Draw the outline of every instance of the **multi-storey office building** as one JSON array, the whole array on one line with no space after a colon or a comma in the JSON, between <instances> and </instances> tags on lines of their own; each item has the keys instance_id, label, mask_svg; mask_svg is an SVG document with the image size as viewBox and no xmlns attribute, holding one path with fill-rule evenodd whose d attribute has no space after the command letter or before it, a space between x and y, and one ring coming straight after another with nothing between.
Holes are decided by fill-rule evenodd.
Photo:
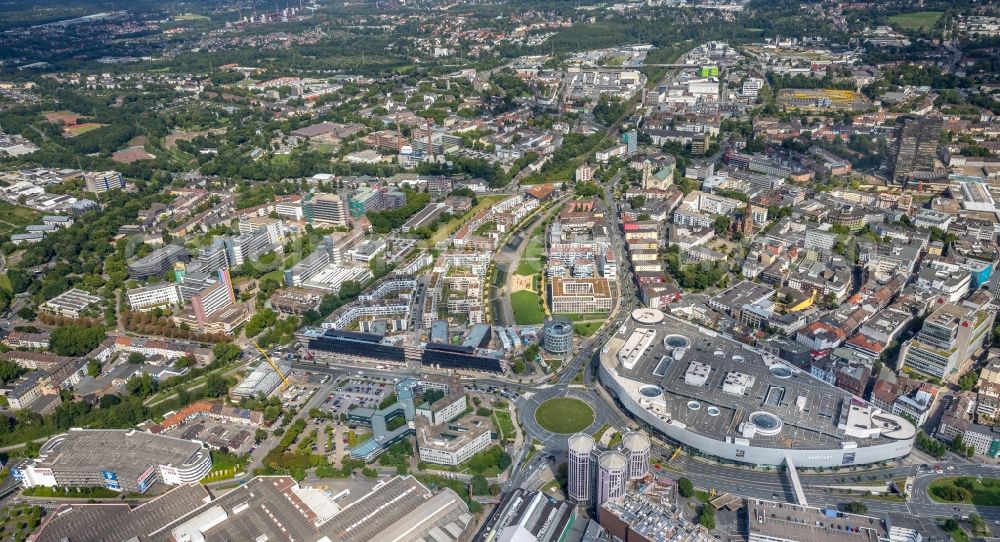
<instances>
[{"instance_id":1,"label":"multi-storey office building","mask_svg":"<svg viewBox=\"0 0 1000 542\"><path fill-rule=\"evenodd\" d=\"M962 373L971 360L973 354L981 348L984 340L993 326L994 313L954 305L939 299L935 310L924 322L920 332L903 346L900 356L903 365L937 378L952 378Z\"/></svg>"},{"instance_id":2,"label":"multi-storey office building","mask_svg":"<svg viewBox=\"0 0 1000 542\"><path fill-rule=\"evenodd\" d=\"M169 244L155 250L146 256L128 265L129 275L133 278L141 280L147 278L164 274L177 262L189 262L190 256L186 248L178 245Z\"/></svg>"}]
</instances>

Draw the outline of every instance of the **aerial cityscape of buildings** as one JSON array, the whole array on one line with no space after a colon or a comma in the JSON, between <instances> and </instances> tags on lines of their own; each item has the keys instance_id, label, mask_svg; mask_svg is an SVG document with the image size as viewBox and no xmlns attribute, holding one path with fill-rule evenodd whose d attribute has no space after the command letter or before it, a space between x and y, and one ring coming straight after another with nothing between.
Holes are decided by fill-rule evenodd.
<instances>
[{"instance_id":1,"label":"aerial cityscape of buildings","mask_svg":"<svg viewBox=\"0 0 1000 542\"><path fill-rule=\"evenodd\" d=\"M988 540L1000 536L1000 206L1000 7L987 2L894 1L880 3L741 0L646 0L626 3L484 2L170 1L101 7L70 0L55 11L14 1L0 18L5 53L0 66L0 443L0 540L42 542L352 541L517 542L760 542Z\"/></svg>"}]
</instances>

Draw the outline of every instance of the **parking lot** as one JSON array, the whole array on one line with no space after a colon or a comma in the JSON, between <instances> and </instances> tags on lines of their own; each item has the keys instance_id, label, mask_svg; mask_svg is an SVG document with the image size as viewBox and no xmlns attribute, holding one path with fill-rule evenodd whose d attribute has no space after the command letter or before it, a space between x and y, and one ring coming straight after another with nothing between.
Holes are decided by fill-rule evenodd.
<instances>
[{"instance_id":1,"label":"parking lot","mask_svg":"<svg viewBox=\"0 0 1000 542\"><path fill-rule=\"evenodd\" d=\"M393 392L393 382L387 379L374 379L359 377L353 377L348 379L341 380L325 400L321 408L335 415L346 414L353 408L366 408L377 409L381 402Z\"/></svg>"},{"instance_id":2,"label":"parking lot","mask_svg":"<svg viewBox=\"0 0 1000 542\"><path fill-rule=\"evenodd\" d=\"M315 387L310 387L298 385L291 386L281 394L282 408L300 408L306 404L311 396L317 391Z\"/></svg>"},{"instance_id":3,"label":"parking lot","mask_svg":"<svg viewBox=\"0 0 1000 542\"><path fill-rule=\"evenodd\" d=\"M510 401L514 401L519 397L518 393L512 390L491 386L484 386L474 385L473 390L481 393L494 395L500 398L506 399Z\"/></svg>"},{"instance_id":4,"label":"parking lot","mask_svg":"<svg viewBox=\"0 0 1000 542\"><path fill-rule=\"evenodd\" d=\"M234 453L241 454L247 451L254 443L253 436L254 428L249 426L215 420L205 416L199 416L193 420L169 430L165 434L169 436L190 440L202 441L214 448L225 448Z\"/></svg>"}]
</instances>

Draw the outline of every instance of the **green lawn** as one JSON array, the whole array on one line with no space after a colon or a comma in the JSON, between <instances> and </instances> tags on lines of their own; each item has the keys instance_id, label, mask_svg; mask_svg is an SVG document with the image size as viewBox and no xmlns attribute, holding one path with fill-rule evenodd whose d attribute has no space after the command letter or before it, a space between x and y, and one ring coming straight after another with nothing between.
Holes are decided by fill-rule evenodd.
<instances>
[{"instance_id":1,"label":"green lawn","mask_svg":"<svg viewBox=\"0 0 1000 542\"><path fill-rule=\"evenodd\" d=\"M940 11L922 11L889 17L891 24L903 30L930 30L944 13Z\"/></svg>"},{"instance_id":2,"label":"green lawn","mask_svg":"<svg viewBox=\"0 0 1000 542\"><path fill-rule=\"evenodd\" d=\"M539 259L543 255L544 247L543 242L536 238L532 238L525 249L523 256L523 259Z\"/></svg>"},{"instance_id":3,"label":"green lawn","mask_svg":"<svg viewBox=\"0 0 1000 542\"><path fill-rule=\"evenodd\" d=\"M946 531L951 538L955 542L969 542L970 539L967 533L960 527L952 531Z\"/></svg>"},{"instance_id":4,"label":"green lawn","mask_svg":"<svg viewBox=\"0 0 1000 542\"><path fill-rule=\"evenodd\" d=\"M574 331L579 335L585 337L589 337L595 333L599 329L603 322L589 322L591 323L574 324Z\"/></svg>"},{"instance_id":5,"label":"green lawn","mask_svg":"<svg viewBox=\"0 0 1000 542\"><path fill-rule=\"evenodd\" d=\"M569 434L582 431L594 423L595 417L593 409L585 403L577 399L564 397L550 399L540 404L535 413L536 422L545 429L554 433Z\"/></svg>"},{"instance_id":6,"label":"green lawn","mask_svg":"<svg viewBox=\"0 0 1000 542\"><path fill-rule=\"evenodd\" d=\"M542 266L541 261L537 259L521 259L515 272L518 275L530 276L539 272Z\"/></svg>"},{"instance_id":7,"label":"green lawn","mask_svg":"<svg viewBox=\"0 0 1000 542\"><path fill-rule=\"evenodd\" d=\"M608 318L609 312L597 312L595 313L588 313L584 314L574 313L566 315L571 321L591 320L604 319Z\"/></svg>"},{"instance_id":8,"label":"green lawn","mask_svg":"<svg viewBox=\"0 0 1000 542\"><path fill-rule=\"evenodd\" d=\"M493 413L496 425L503 438L514 440L516 432L513 422L509 413L502 411L495 411Z\"/></svg>"},{"instance_id":9,"label":"green lawn","mask_svg":"<svg viewBox=\"0 0 1000 542\"><path fill-rule=\"evenodd\" d=\"M544 313L541 306L541 298L537 293L525 290L513 293L510 298L515 321L517 325L531 325L542 324L544 320Z\"/></svg>"},{"instance_id":10,"label":"green lawn","mask_svg":"<svg viewBox=\"0 0 1000 542\"><path fill-rule=\"evenodd\" d=\"M40 222L41 213L25 207L16 206L0 200L0 235L10 235L8 234L23 232L24 226Z\"/></svg>"},{"instance_id":11,"label":"green lawn","mask_svg":"<svg viewBox=\"0 0 1000 542\"><path fill-rule=\"evenodd\" d=\"M968 477L972 483L971 499L967 499L960 501L950 501L940 496L945 487L955 487L955 481L959 479L956 477L945 477L933 481L928 488L928 492L932 499L939 502L960 502L982 506L1000 506L1000 479L983 478L981 483L975 477Z\"/></svg>"},{"instance_id":12,"label":"green lawn","mask_svg":"<svg viewBox=\"0 0 1000 542\"><path fill-rule=\"evenodd\" d=\"M184 13L173 18L177 21L198 21L209 20L209 17L200 14L192 13Z\"/></svg>"},{"instance_id":13,"label":"green lawn","mask_svg":"<svg viewBox=\"0 0 1000 542\"><path fill-rule=\"evenodd\" d=\"M97 498L112 498L119 497L121 493L102 487L54 487L37 486L28 488L23 491L23 495L45 498L84 498L88 499Z\"/></svg>"},{"instance_id":14,"label":"green lawn","mask_svg":"<svg viewBox=\"0 0 1000 542\"><path fill-rule=\"evenodd\" d=\"M610 427L610 424L605 423L593 434L594 440L600 442L603 435Z\"/></svg>"}]
</instances>

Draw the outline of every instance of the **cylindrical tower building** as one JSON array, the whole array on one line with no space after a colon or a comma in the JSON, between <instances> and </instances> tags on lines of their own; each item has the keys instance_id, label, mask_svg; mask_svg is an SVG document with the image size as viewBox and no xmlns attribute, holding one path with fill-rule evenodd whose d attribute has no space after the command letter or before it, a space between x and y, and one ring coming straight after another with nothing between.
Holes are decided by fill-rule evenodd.
<instances>
[{"instance_id":1,"label":"cylindrical tower building","mask_svg":"<svg viewBox=\"0 0 1000 542\"><path fill-rule=\"evenodd\" d=\"M564 354L569 352L572 348L573 335L574 331L572 321L566 318L553 318L545 322L543 328L543 345L546 351L553 354Z\"/></svg>"},{"instance_id":2,"label":"cylindrical tower building","mask_svg":"<svg viewBox=\"0 0 1000 542\"><path fill-rule=\"evenodd\" d=\"M583 433L577 433L568 438L568 497L579 504L591 500L591 454L595 447L595 440L591 435Z\"/></svg>"},{"instance_id":3,"label":"cylindrical tower building","mask_svg":"<svg viewBox=\"0 0 1000 542\"><path fill-rule=\"evenodd\" d=\"M624 497L628 470L628 460L624 454L612 450L601 454L598 460L598 465L596 499L595 505L599 507L607 501Z\"/></svg>"},{"instance_id":4,"label":"cylindrical tower building","mask_svg":"<svg viewBox=\"0 0 1000 542\"><path fill-rule=\"evenodd\" d=\"M649 471L650 451L651 446L649 437L645 433L639 432L629 432L623 438L623 445L628 457L628 471L629 479L633 480L644 477Z\"/></svg>"}]
</instances>

